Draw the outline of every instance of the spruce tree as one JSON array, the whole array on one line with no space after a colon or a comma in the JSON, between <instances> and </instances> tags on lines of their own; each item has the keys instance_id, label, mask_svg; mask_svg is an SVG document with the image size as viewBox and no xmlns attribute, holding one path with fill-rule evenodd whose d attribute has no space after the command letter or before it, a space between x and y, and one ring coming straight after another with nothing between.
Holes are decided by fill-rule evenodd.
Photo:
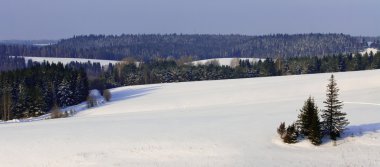
<instances>
[{"instance_id":1,"label":"spruce tree","mask_svg":"<svg viewBox=\"0 0 380 167\"><path fill-rule=\"evenodd\" d=\"M305 102L303 107L300 111L301 113L299 114L297 123L299 130L300 128L300 133L307 137L314 145L319 145L321 142L322 135L321 134L321 125L318 113L318 108L315 104L313 97L309 97Z\"/></svg>"},{"instance_id":2,"label":"spruce tree","mask_svg":"<svg viewBox=\"0 0 380 167\"><path fill-rule=\"evenodd\" d=\"M315 105L314 99L311 97L309 97L304 103L304 105L302 109L299 111L301 112L298 116L297 125L300 130L300 133L306 136L308 136L311 129L311 123L313 118L312 116L313 114L318 112L318 108Z\"/></svg>"},{"instance_id":3,"label":"spruce tree","mask_svg":"<svg viewBox=\"0 0 380 167\"><path fill-rule=\"evenodd\" d=\"M296 143L297 141L298 134L296 128L294 124L292 124L287 127L286 132L283 138L283 141L286 143L293 144L291 143Z\"/></svg>"},{"instance_id":4,"label":"spruce tree","mask_svg":"<svg viewBox=\"0 0 380 167\"><path fill-rule=\"evenodd\" d=\"M323 128L326 134L329 135L332 140L336 140L337 137L340 137L341 133L344 129L349 123L347 119L345 117L346 115L347 114L341 111L343 105L342 101L338 100L338 95L339 89L333 75L332 74L329 80L330 83L327 86L327 90L326 94L327 98L326 101L324 101L326 109L324 110L322 115L323 121Z\"/></svg>"},{"instance_id":5,"label":"spruce tree","mask_svg":"<svg viewBox=\"0 0 380 167\"><path fill-rule=\"evenodd\" d=\"M311 118L309 133L308 138L311 142L312 144L316 145L320 145L322 142L322 137L323 137L321 125L320 119L318 114L318 110L314 110L316 111L312 113Z\"/></svg>"}]
</instances>

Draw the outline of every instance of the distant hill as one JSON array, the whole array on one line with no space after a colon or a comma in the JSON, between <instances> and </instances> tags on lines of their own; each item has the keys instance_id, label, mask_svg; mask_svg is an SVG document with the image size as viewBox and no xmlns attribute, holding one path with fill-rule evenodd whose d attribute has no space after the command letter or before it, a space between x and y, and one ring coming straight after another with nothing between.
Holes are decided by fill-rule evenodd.
<instances>
[{"instance_id":1,"label":"distant hill","mask_svg":"<svg viewBox=\"0 0 380 167\"><path fill-rule=\"evenodd\" d=\"M57 40L0 40L0 44L13 45L28 45L41 46L45 46L55 44L59 41Z\"/></svg>"},{"instance_id":2,"label":"distant hill","mask_svg":"<svg viewBox=\"0 0 380 167\"><path fill-rule=\"evenodd\" d=\"M90 58L115 60L119 60L128 57L133 57L137 59L150 59L155 57L168 58L179 58L185 56L190 56L196 59L225 58L232 57L244 57L267 58L305 56L320 56L333 54L358 52L368 46L367 41L360 38L342 34L299 34L293 35L281 34L258 36L234 35L186 35L170 34L164 35L150 34L148 35L122 35L118 36L92 35L76 36L72 38L61 40L56 44L45 46L23 45L12 45L6 44L0 46L0 55L19 56L50 57Z\"/></svg>"}]
</instances>

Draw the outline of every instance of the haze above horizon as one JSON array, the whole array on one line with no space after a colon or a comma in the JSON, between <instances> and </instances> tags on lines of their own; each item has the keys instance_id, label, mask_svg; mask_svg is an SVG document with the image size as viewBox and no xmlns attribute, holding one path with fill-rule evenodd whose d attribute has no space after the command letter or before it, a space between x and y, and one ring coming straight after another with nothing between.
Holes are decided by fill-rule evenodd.
<instances>
[{"instance_id":1,"label":"haze above horizon","mask_svg":"<svg viewBox=\"0 0 380 167\"><path fill-rule=\"evenodd\" d=\"M374 36L380 35L380 24L377 20L380 15L378 8L380 1L376 0L322 0L318 1L308 0L236 0L232 1L224 0L194 0L190 1L180 0L69 0L62 1L56 0L3 0L0 9L0 40L25 39L31 40L36 39L60 39L85 34L143 34L158 33L162 34L169 33L200 34L234 34L257 35L281 33L295 34L300 33L341 33L353 35Z\"/></svg>"}]
</instances>

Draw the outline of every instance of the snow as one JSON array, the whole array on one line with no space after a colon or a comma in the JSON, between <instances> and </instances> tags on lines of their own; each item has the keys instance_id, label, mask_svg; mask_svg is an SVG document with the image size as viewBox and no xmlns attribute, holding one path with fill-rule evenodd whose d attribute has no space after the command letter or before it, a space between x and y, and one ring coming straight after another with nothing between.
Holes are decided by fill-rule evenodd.
<instances>
[{"instance_id":1,"label":"snow","mask_svg":"<svg viewBox=\"0 0 380 167\"><path fill-rule=\"evenodd\" d=\"M359 53L363 55L366 53L369 54L372 52L374 54L376 54L378 51L378 49L374 48L368 48L363 51Z\"/></svg>"},{"instance_id":2,"label":"snow","mask_svg":"<svg viewBox=\"0 0 380 167\"><path fill-rule=\"evenodd\" d=\"M70 118L21 123L4 124L0 125L0 142L2 146L0 153L1 167L18 166L22 167L43 166L71 167L82 166L86 167L119 166L138 167L151 166L164 167L231 166L237 167L256 166L360 166L372 167L380 166L380 78L380 69L371 71L349 72L335 74L340 90L340 99L345 101L344 109L351 123L343 138L338 141L335 148L328 139L322 146L315 147L306 140L294 145L283 144L276 133L276 128L282 120L290 123L296 119L300 108L309 95L314 96L318 106L322 109L326 86L331 74L321 74L226 80L147 85L124 87L111 90L113 97L111 101L93 109L85 110Z\"/></svg>"},{"instance_id":3,"label":"snow","mask_svg":"<svg viewBox=\"0 0 380 167\"><path fill-rule=\"evenodd\" d=\"M30 60L35 61L33 62L38 62L43 63L41 62L47 61L51 63L56 63L60 62L64 64L64 65L68 64L72 62L87 63L87 62L96 63L100 63L101 66L108 66L110 63L113 64L119 63L119 61L110 60L92 59L73 58L65 58L47 57L24 57L26 62L27 62Z\"/></svg>"},{"instance_id":4,"label":"snow","mask_svg":"<svg viewBox=\"0 0 380 167\"><path fill-rule=\"evenodd\" d=\"M207 59L195 61L192 62L193 65L197 65L199 64L203 65L207 63L208 62L214 61L214 60L218 61L221 66L230 66L232 61L232 60L236 59L243 60L249 60L251 62L256 62L260 60L259 58L217 58L213 59Z\"/></svg>"}]
</instances>

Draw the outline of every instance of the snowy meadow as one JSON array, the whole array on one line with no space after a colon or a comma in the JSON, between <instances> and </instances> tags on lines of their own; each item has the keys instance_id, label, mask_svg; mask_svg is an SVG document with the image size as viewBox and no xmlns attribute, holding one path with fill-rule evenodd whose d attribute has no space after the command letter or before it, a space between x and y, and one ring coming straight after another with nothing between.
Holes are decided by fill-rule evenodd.
<instances>
[{"instance_id":1,"label":"snowy meadow","mask_svg":"<svg viewBox=\"0 0 380 167\"><path fill-rule=\"evenodd\" d=\"M18 166L22 167L43 166L124 166L135 167L142 166L170 166L174 167L183 166L187 167L202 166L301 166L380 166L380 78L380 70L354 72L335 73L340 92L340 98L344 103L343 110L347 115L350 124L342 137L337 142L337 146L333 146L332 142L327 140L320 146L314 146L307 141L291 145L283 143L275 131L281 121L292 122L302 106L305 99L311 95L315 97L316 103L322 108L327 83L331 74L319 74L227 80L160 84L122 87L111 90L112 100L95 108L82 111L73 117L23 123L0 124L0 142L5 143L0 151L1 166Z\"/></svg>"}]
</instances>

